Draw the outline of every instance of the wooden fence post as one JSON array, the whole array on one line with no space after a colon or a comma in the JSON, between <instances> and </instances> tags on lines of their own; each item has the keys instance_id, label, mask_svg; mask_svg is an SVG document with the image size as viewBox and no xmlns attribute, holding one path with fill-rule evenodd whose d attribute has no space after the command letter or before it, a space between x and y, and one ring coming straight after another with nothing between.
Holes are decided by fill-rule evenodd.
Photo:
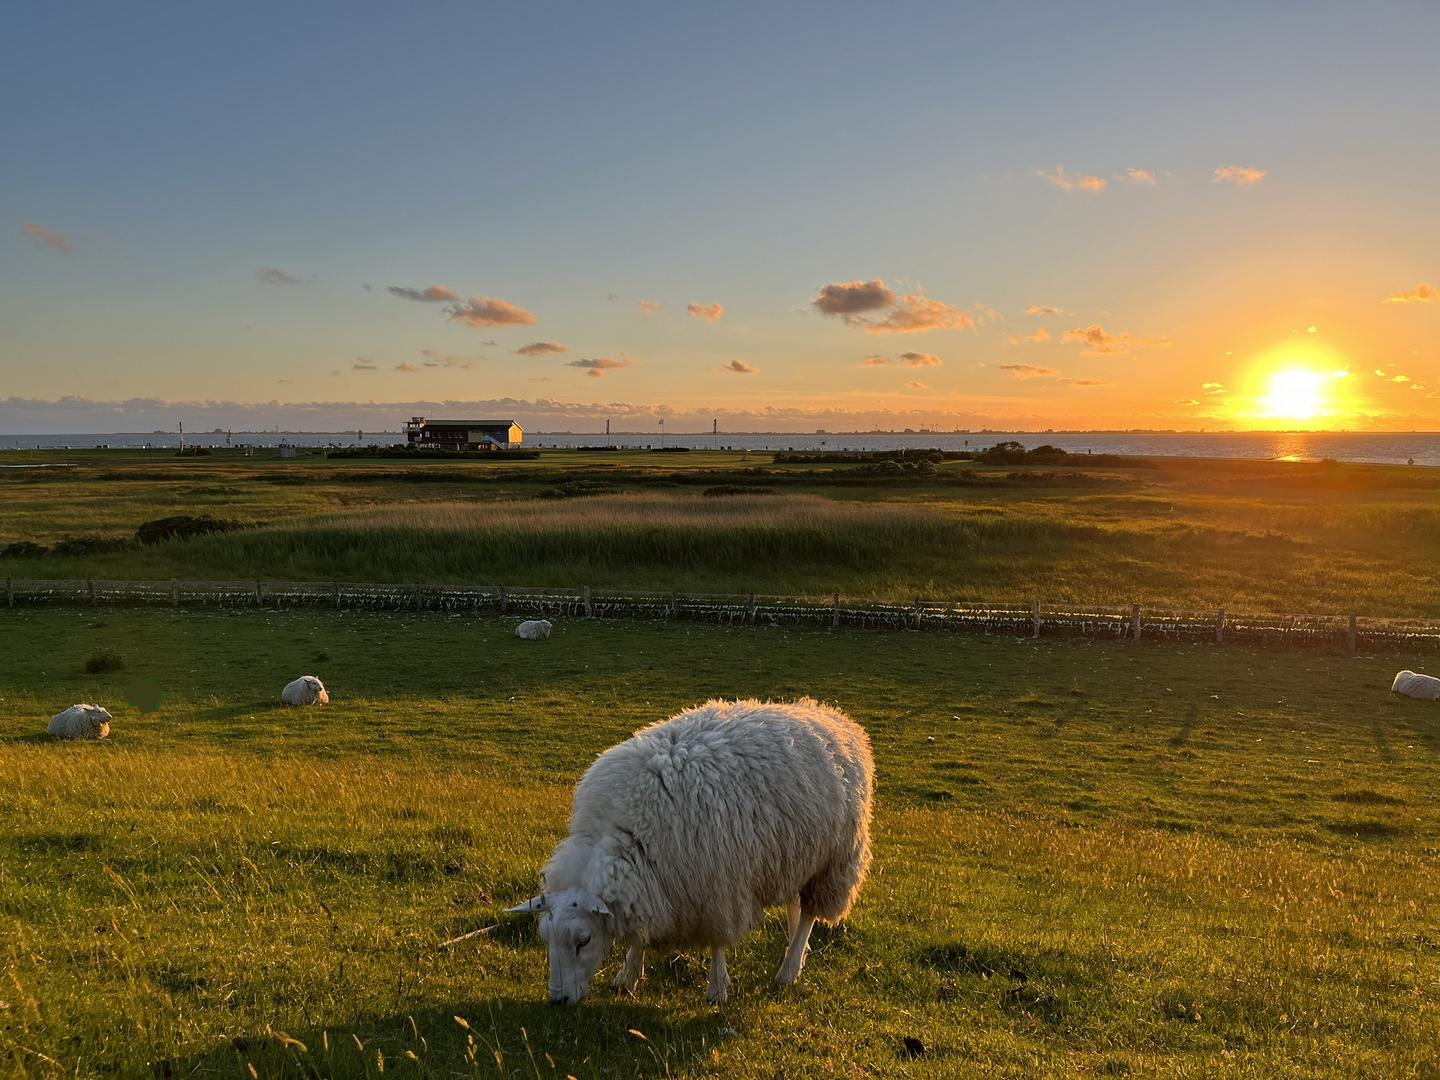
<instances>
[{"instance_id":1,"label":"wooden fence post","mask_svg":"<svg viewBox=\"0 0 1440 1080\"><path fill-rule=\"evenodd\" d=\"M341 605L341 598L338 581L332 581L332 587L334 603L336 610L340 609Z\"/></svg>"},{"instance_id":2,"label":"wooden fence post","mask_svg":"<svg viewBox=\"0 0 1440 1080\"><path fill-rule=\"evenodd\" d=\"M748 623L753 626L756 621L757 608L755 595L753 592L749 594L748 607Z\"/></svg>"},{"instance_id":3,"label":"wooden fence post","mask_svg":"<svg viewBox=\"0 0 1440 1080\"><path fill-rule=\"evenodd\" d=\"M96 590L93 578L88 578L87 582L90 600L92 606L96 604Z\"/></svg>"},{"instance_id":4,"label":"wooden fence post","mask_svg":"<svg viewBox=\"0 0 1440 1080\"><path fill-rule=\"evenodd\" d=\"M1349 651L1353 652L1356 651L1357 641L1357 617L1355 613L1351 613L1349 617L1348 638L1348 643Z\"/></svg>"},{"instance_id":5,"label":"wooden fence post","mask_svg":"<svg viewBox=\"0 0 1440 1080\"><path fill-rule=\"evenodd\" d=\"M1135 640L1139 640L1141 633L1141 606L1137 603L1132 604L1132 615L1133 635Z\"/></svg>"},{"instance_id":6,"label":"wooden fence post","mask_svg":"<svg viewBox=\"0 0 1440 1080\"><path fill-rule=\"evenodd\" d=\"M1033 632L1032 636L1037 638L1040 636L1041 624L1041 603L1037 598L1033 605Z\"/></svg>"},{"instance_id":7,"label":"wooden fence post","mask_svg":"<svg viewBox=\"0 0 1440 1080\"><path fill-rule=\"evenodd\" d=\"M172 578L171 585L171 598L173 607L178 607L180 599L180 587L177 579Z\"/></svg>"},{"instance_id":8,"label":"wooden fence post","mask_svg":"<svg viewBox=\"0 0 1440 1080\"><path fill-rule=\"evenodd\" d=\"M1216 640L1217 644L1223 643L1225 626L1225 610L1223 607L1218 610L1216 626Z\"/></svg>"},{"instance_id":9,"label":"wooden fence post","mask_svg":"<svg viewBox=\"0 0 1440 1080\"><path fill-rule=\"evenodd\" d=\"M499 587L500 610L502 614L507 612L508 600L506 588L502 583Z\"/></svg>"},{"instance_id":10,"label":"wooden fence post","mask_svg":"<svg viewBox=\"0 0 1440 1080\"><path fill-rule=\"evenodd\" d=\"M832 618L831 628L838 628L840 623L840 598L838 592L833 595Z\"/></svg>"},{"instance_id":11,"label":"wooden fence post","mask_svg":"<svg viewBox=\"0 0 1440 1080\"><path fill-rule=\"evenodd\" d=\"M7 606L13 607L14 605L13 579L8 577L7 578L6 584L7 598Z\"/></svg>"},{"instance_id":12,"label":"wooden fence post","mask_svg":"<svg viewBox=\"0 0 1440 1080\"><path fill-rule=\"evenodd\" d=\"M414 594L417 610L423 610L424 605L421 587L418 581L414 586Z\"/></svg>"},{"instance_id":13,"label":"wooden fence post","mask_svg":"<svg viewBox=\"0 0 1440 1080\"><path fill-rule=\"evenodd\" d=\"M586 617L591 617L593 613L590 586L586 585L583 588L583 599L584 613Z\"/></svg>"},{"instance_id":14,"label":"wooden fence post","mask_svg":"<svg viewBox=\"0 0 1440 1080\"><path fill-rule=\"evenodd\" d=\"M914 603L914 609L916 625L916 629L918 632L921 628L922 613L921 598L916 597Z\"/></svg>"},{"instance_id":15,"label":"wooden fence post","mask_svg":"<svg viewBox=\"0 0 1440 1080\"><path fill-rule=\"evenodd\" d=\"M676 592L673 589L670 594L670 613L672 619L678 617L678 600Z\"/></svg>"}]
</instances>

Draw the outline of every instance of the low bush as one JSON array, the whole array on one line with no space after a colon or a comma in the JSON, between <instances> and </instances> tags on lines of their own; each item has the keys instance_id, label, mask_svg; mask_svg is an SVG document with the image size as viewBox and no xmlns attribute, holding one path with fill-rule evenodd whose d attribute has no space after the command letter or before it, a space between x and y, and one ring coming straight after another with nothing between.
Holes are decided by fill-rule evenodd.
<instances>
[{"instance_id":1,"label":"low bush","mask_svg":"<svg viewBox=\"0 0 1440 1080\"><path fill-rule=\"evenodd\" d=\"M125 664L121 655L112 650L106 649L95 652L85 662L85 670L87 674L100 674L118 671L125 669Z\"/></svg>"},{"instance_id":2,"label":"low bush","mask_svg":"<svg viewBox=\"0 0 1440 1080\"><path fill-rule=\"evenodd\" d=\"M0 558L34 558L42 556L47 553L48 547L29 541L17 541L0 548Z\"/></svg>"},{"instance_id":3,"label":"low bush","mask_svg":"<svg viewBox=\"0 0 1440 1080\"><path fill-rule=\"evenodd\" d=\"M127 538L111 538L92 535L84 535L77 537L66 537L49 548L49 554L56 557L86 557L124 552L134 546L134 541Z\"/></svg>"},{"instance_id":4,"label":"low bush","mask_svg":"<svg viewBox=\"0 0 1440 1080\"><path fill-rule=\"evenodd\" d=\"M145 522L136 530L135 537L139 543L147 545L157 544L173 539L185 539L212 533L233 531L241 527L239 522L214 518L207 515L195 516L180 515Z\"/></svg>"},{"instance_id":5,"label":"low bush","mask_svg":"<svg viewBox=\"0 0 1440 1080\"><path fill-rule=\"evenodd\" d=\"M705 488L701 493L703 497L721 497L754 494L774 494L773 488L732 484L721 484Z\"/></svg>"}]
</instances>

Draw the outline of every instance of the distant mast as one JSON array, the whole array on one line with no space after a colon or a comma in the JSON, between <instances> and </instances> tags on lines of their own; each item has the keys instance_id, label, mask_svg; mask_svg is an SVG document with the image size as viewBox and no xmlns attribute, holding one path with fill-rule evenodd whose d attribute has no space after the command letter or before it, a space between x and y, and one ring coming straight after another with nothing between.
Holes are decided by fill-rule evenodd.
<instances>
[{"instance_id":1,"label":"distant mast","mask_svg":"<svg viewBox=\"0 0 1440 1080\"><path fill-rule=\"evenodd\" d=\"M606 424L605 431L607 438L610 436L610 421L608 418L605 423Z\"/></svg>"},{"instance_id":2,"label":"distant mast","mask_svg":"<svg viewBox=\"0 0 1440 1080\"><path fill-rule=\"evenodd\" d=\"M184 437L183 422L180 422L179 427L179 446L180 452L183 456L184 448Z\"/></svg>"}]
</instances>

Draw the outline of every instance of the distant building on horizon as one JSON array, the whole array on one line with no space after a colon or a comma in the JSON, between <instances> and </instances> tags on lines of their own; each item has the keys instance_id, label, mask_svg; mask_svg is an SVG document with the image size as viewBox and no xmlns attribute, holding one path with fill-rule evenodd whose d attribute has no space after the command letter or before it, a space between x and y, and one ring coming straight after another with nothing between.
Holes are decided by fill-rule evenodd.
<instances>
[{"instance_id":1,"label":"distant building on horizon","mask_svg":"<svg viewBox=\"0 0 1440 1080\"><path fill-rule=\"evenodd\" d=\"M479 420L428 420L423 417L412 417L405 426L408 445L424 449L470 450L513 449L521 444L523 431L519 424L512 420L483 419Z\"/></svg>"}]
</instances>

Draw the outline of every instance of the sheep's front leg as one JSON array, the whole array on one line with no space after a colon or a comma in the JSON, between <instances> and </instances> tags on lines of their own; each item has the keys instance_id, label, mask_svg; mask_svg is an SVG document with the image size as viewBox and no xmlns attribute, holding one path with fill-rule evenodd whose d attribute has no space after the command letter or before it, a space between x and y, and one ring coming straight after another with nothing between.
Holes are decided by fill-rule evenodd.
<instances>
[{"instance_id":1,"label":"sheep's front leg","mask_svg":"<svg viewBox=\"0 0 1440 1080\"><path fill-rule=\"evenodd\" d=\"M639 981L644 976L644 942L637 941L631 944L614 983L615 989L628 993L633 993Z\"/></svg>"},{"instance_id":2,"label":"sheep's front leg","mask_svg":"<svg viewBox=\"0 0 1440 1080\"><path fill-rule=\"evenodd\" d=\"M725 962L725 951L723 947L717 947L713 951L708 984L706 994L707 1001L716 1004L724 1003L727 998L730 980L727 973Z\"/></svg>"},{"instance_id":3,"label":"sheep's front leg","mask_svg":"<svg viewBox=\"0 0 1440 1080\"><path fill-rule=\"evenodd\" d=\"M795 907L791 907L797 917L792 920L793 930L784 960L776 976L776 983L789 986L798 980L808 951L808 940L816 920L814 916L800 911Z\"/></svg>"},{"instance_id":4,"label":"sheep's front leg","mask_svg":"<svg viewBox=\"0 0 1440 1080\"><path fill-rule=\"evenodd\" d=\"M801 914L800 898L798 894L789 901L787 907L788 939L793 938L799 925Z\"/></svg>"}]
</instances>

